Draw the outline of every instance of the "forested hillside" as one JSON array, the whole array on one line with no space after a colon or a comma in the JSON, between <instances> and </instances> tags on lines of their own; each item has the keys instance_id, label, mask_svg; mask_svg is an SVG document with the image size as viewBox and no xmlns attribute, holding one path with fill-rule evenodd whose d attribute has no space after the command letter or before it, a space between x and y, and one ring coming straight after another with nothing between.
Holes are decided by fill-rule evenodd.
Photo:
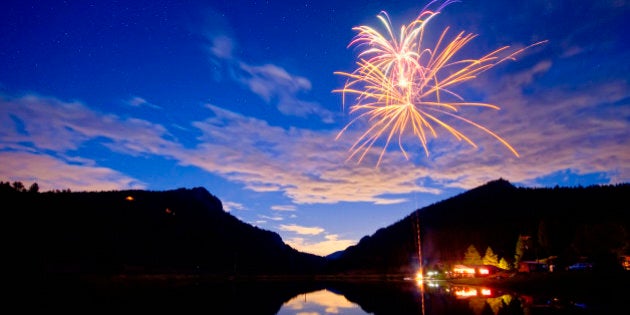
<instances>
[{"instance_id":1,"label":"forested hillside","mask_svg":"<svg viewBox=\"0 0 630 315\"><path fill-rule=\"evenodd\" d=\"M603 268L617 268L621 255L630 254L630 211L628 204L630 185L626 184L621 185L563 188L518 188L501 178L454 197L415 211L405 218L394 224L376 231L373 235L364 237L356 246L349 248L330 264L333 270L351 270L368 273L412 273L418 268L419 246L420 239L423 266L451 265L465 262L465 256L472 246L482 259L487 251L511 266L522 260L544 260L552 257L559 268L584 259L596 262Z\"/></svg>"},{"instance_id":2,"label":"forested hillside","mask_svg":"<svg viewBox=\"0 0 630 315\"><path fill-rule=\"evenodd\" d=\"M462 263L482 264L488 262L514 268L519 261L552 259L560 269L580 260L587 260L602 268L618 268L620 258L630 254L630 211L628 207L630 184L565 188L517 188L507 181L500 179L413 212L393 225L384 227L342 252L326 258L299 252L284 243L278 234L245 224L223 210L221 201L204 188L180 189L159 192L135 190L103 192L39 192L36 183L27 188L20 183L0 183L0 195L10 214L16 213L26 229L19 231L32 241L24 248L35 253L45 271L51 273L192 273L222 275L268 275L334 273L373 274L413 274L418 269L420 256L424 266L441 267Z\"/></svg>"},{"instance_id":3,"label":"forested hillside","mask_svg":"<svg viewBox=\"0 0 630 315\"><path fill-rule=\"evenodd\" d=\"M301 274L314 272L320 269L324 261L322 257L299 252L284 243L276 233L260 229L242 222L223 210L221 201L203 188L181 189L159 192L135 190L104 192L79 192L61 191L40 193L35 185L27 189L20 185L0 183L0 195L9 212L20 213L19 217L26 229L19 232L27 234L32 243L27 246L47 273L191 273L225 275Z\"/></svg>"}]
</instances>

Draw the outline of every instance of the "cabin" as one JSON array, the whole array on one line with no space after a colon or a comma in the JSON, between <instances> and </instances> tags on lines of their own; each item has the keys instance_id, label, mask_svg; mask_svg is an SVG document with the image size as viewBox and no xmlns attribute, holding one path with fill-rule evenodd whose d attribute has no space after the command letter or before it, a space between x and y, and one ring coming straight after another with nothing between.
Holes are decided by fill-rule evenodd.
<instances>
[{"instance_id":1,"label":"cabin","mask_svg":"<svg viewBox=\"0 0 630 315\"><path fill-rule=\"evenodd\" d=\"M481 277L492 276L497 274L503 271L502 269L495 266L489 265L476 265L472 266L460 265L455 265L452 269L451 275L456 278L471 277Z\"/></svg>"}]
</instances>

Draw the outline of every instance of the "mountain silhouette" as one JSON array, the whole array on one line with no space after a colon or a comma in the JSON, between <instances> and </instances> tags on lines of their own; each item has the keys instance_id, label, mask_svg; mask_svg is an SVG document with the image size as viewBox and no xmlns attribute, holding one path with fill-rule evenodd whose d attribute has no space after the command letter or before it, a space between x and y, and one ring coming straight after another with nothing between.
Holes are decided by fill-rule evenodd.
<instances>
[{"instance_id":1,"label":"mountain silhouette","mask_svg":"<svg viewBox=\"0 0 630 315\"><path fill-rule=\"evenodd\" d=\"M498 179L455 196L414 211L397 222L361 239L359 243L325 257L300 252L284 243L278 234L245 223L223 210L221 201L202 187L161 191L132 190L100 192L80 192L60 191L40 193L35 185L28 189L20 185L0 182L0 196L10 210L9 214L17 213L19 221L24 227L23 233L35 233L23 238L30 241L21 245L21 254L43 264L41 268L48 274L88 273L107 274L181 273L226 276L349 274L406 275L415 273L420 265L438 267L461 263L471 245L483 256L489 248L500 258L511 264L515 262L519 240L527 240L518 260L538 260L554 257L559 268L586 259L608 268L618 267L620 257L630 254L630 212L627 208L630 184L581 187L530 188L516 187L506 180Z\"/></svg>"},{"instance_id":2,"label":"mountain silhouette","mask_svg":"<svg viewBox=\"0 0 630 315\"><path fill-rule=\"evenodd\" d=\"M334 256L329 263L329 270L371 274L416 274L421 256L423 266L446 266L461 263L468 248L473 245L482 257L489 247L494 254L512 264L516 261L515 252L519 239L527 240L526 249L520 260L542 260L552 257L561 268L581 259L596 261L603 268L618 268L620 256L630 254L630 211L626 208L630 189L628 184L601 186L558 188L520 188L503 179L497 179L448 199L417 210L395 223L361 239L359 243Z\"/></svg>"},{"instance_id":3,"label":"mountain silhouette","mask_svg":"<svg viewBox=\"0 0 630 315\"><path fill-rule=\"evenodd\" d=\"M278 234L246 224L223 210L221 201L204 188L180 189L159 192L136 190L101 192L55 192L37 193L7 189L7 182L0 191L3 201L25 214L22 218L27 226L36 226L37 241L33 245L38 248L36 261L41 261L46 272L51 274L76 273L116 274L125 273L190 273L229 276L307 274L320 269L324 262L323 257L297 251L283 242Z\"/></svg>"}]
</instances>

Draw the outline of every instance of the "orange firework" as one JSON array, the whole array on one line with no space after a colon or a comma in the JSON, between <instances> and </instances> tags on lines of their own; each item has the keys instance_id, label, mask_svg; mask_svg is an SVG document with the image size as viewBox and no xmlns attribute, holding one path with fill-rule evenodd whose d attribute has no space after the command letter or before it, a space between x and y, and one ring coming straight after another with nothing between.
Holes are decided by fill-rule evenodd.
<instances>
[{"instance_id":1,"label":"orange firework","mask_svg":"<svg viewBox=\"0 0 630 315\"><path fill-rule=\"evenodd\" d=\"M407 25L401 26L399 34L394 33L390 19L385 11L376 16L385 27L387 36L368 26L359 26L352 29L359 32L348 46L358 45L365 48L358 56L357 69L351 73L343 72L334 73L349 78L343 88L332 92L343 92L344 106L346 94L356 94L356 103L350 107L350 113L362 112L339 132L337 139L357 120L366 118L370 126L351 147L349 160L361 153L358 158L359 164L379 138L386 139L378 160L377 167L381 162L384 154L392 139L397 138L399 148L408 160L408 155L402 144L404 134L411 134L419 139L427 156L429 155L427 140L428 133L437 138L436 126L442 126L457 139L465 141L474 147L477 146L472 140L440 118L442 115L458 119L482 130L497 139L518 157L518 152L505 140L485 127L457 114L460 107L468 106L500 109L496 105L474 102L467 102L451 88L456 85L475 78L481 73L506 60L515 60L516 56L531 47L546 42L542 41L512 52L508 52L509 46L499 48L477 59L453 60L454 55L477 35L461 32L446 44L447 26L433 47L423 47L423 37L426 25L445 6L451 2L447 1L435 11L424 9L417 18Z\"/></svg>"}]
</instances>

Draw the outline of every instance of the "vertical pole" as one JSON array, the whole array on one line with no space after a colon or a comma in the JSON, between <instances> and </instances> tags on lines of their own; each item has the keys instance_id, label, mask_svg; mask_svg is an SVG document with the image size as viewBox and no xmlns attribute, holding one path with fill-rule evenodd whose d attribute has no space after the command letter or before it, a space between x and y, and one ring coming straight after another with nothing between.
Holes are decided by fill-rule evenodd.
<instances>
[{"instance_id":1,"label":"vertical pole","mask_svg":"<svg viewBox=\"0 0 630 315\"><path fill-rule=\"evenodd\" d=\"M420 229L419 220L419 213L420 212L416 211L416 226L417 246L418 252L419 268L419 272L422 277L423 275L423 265L421 237L420 233L421 233Z\"/></svg>"},{"instance_id":2,"label":"vertical pole","mask_svg":"<svg viewBox=\"0 0 630 315\"><path fill-rule=\"evenodd\" d=\"M420 211L416 210L416 232L418 248L419 271L418 272L421 280L419 283L420 286L421 304L422 315L426 314L425 313L425 308L424 285L424 281L423 276L424 278L423 263L422 252L421 233L419 221L419 212Z\"/></svg>"}]
</instances>

